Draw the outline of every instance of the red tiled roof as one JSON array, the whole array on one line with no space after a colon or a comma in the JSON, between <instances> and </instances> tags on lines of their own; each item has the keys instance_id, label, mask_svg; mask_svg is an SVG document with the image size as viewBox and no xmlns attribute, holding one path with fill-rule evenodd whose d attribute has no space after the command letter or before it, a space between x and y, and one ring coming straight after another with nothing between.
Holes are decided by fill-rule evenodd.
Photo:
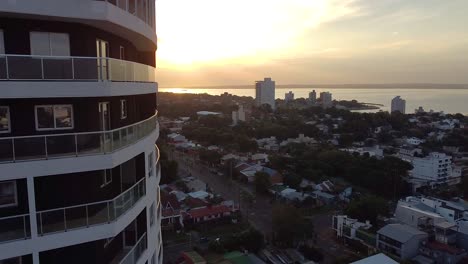
<instances>
[{"instance_id":1,"label":"red tiled roof","mask_svg":"<svg viewBox=\"0 0 468 264\"><path fill-rule=\"evenodd\" d=\"M162 216L165 217L170 217L177 216L181 215L181 214L180 210L174 210L170 208L168 209L162 209Z\"/></svg>"},{"instance_id":2,"label":"red tiled roof","mask_svg":"<svg viewBox=\"0 0 468 264\"><path fill-rule=\"evenodd\" d=\"M185 204L191 208L194 208L206 206L207 204L206 202L198 198L195 198L188 196L184 201Z\"/></svg>"},{"instance_id":3,"label":"red tiled roof","mask_svg":"<svg viewBox=\"0 0 468 264\"><path fill-rule=\"evenodd\" d=\"M200 218L205 216L209 216L219 214L230 212L231 212L231 210L228 206L222 205L217 205L219 206L215 206L192 209L186 213L193 218Z\"/></svg>"},{"instance_id":4,"label":"red tiled roof","mask_svg":"<svg viewBox=\"0 0 468 264\"><path fill-rule=\"evenodd\" d=\"M171 194L165 191L161 191L160 193L161 199L161 204L163 209L170 208L172 207L174 209L180 209L180 204L175 194Z\"/></svg>"},{"instance_id":5,"label":"red tiled roof","mask_svg":"<svg viewBox=\"0 0 468 264\"><path fill-rule=\"evenodd\" d=\"M445 244L434 241L427 243L428 248L432 249L433 250L443 251L453 255L458 255L463 253L464 251L465 250L461 249Z\"/></svg>"}]
</instances>

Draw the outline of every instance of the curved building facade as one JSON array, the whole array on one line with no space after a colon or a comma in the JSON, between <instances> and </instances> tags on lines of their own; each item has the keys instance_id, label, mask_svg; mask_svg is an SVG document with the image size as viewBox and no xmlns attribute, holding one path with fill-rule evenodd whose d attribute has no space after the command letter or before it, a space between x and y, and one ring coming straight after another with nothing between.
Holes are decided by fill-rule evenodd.
<instances>
[{"instance_id":1,"label":"curved building facade","mask_svg":"<svg viewBox=\"0 0 468 264\"><path fill-rule=\"evenodd\" d=\"M159 135L159 125L157 119L157 83L155 77L157 38L155 31L155 0L9 0L0 2L0 263L42 264L69 263L146 263L151 264L162 263L162 242L160 228L161 214L159 192L160 170L158 149L155 143Z\"/></svg>"}]
</instances>

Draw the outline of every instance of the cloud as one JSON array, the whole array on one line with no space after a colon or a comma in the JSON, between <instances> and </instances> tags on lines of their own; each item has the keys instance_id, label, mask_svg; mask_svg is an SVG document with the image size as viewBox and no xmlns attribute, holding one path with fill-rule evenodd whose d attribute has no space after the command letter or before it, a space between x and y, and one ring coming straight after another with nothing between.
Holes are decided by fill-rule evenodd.
<instances>
[{"instance_id":1,"label":"cloud","mask_svg":"<svg viewBox=\"0 0 468 264\"><path fill-rule=\"evenodd\" d=\"M370 47L370 49L375 50L393 50L400 49L413 43L413 41L411 40L400 40L402 41L397 41L388 43L380 44L373 46Z\"/></svg>"}]
</instances>

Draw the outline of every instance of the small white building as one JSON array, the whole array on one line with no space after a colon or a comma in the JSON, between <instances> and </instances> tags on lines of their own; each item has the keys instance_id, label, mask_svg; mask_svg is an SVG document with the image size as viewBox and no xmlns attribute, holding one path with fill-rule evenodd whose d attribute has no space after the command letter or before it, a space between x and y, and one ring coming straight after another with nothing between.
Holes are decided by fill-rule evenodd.
<instances>
[{"instance_id":1,"label":"small white building","mask_svg":"<svg viewBox=\"0 0 468 264\"><path fill-rule=\"evenodd\" d=\"M397 111L403 114L405 114L406 106L406 101L399 96L396 96L396 97L392 99L391 104L391 112L397 112Z\"/></svg>"},{"instance_id":2,"label":"small white building","mask_svg":"<svg viewBox=\"0 0 468 264\"><path fill-rule=\"evenodd\" d=\"M416 188L426 185L433 186L443 184L453 185L459 183L461 179L461 174L458 170L453 171L452 157L443 153L433 152L425 157L411 157L410 159L414 169L410 173L410 181L415 189Z\"/></svg>"},{"instance_id":3,"label":"small white building","mask_svg":"<svg viewBox=\"0 0 468 264\"><path fill-rule=\"evenodd\" d=\"M409 137L411 138L407 138L406 141L407 143L412 145L417 146L425 142L425 140L417 138L418 137Z\"/></svg>"}]
</instances>

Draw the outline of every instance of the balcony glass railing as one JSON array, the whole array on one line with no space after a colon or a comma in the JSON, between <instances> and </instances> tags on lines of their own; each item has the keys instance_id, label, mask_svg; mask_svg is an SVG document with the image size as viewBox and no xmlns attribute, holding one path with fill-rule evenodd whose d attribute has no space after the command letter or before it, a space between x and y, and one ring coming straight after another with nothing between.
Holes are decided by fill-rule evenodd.
<instances>
[{"instance_id":1,"label":"balcony glass railing","mask_svg":"<svg viewBox=\"0 0 468 264\"><path fill-rule=\"evenodd\" d=\"M111 153L115 151L133 144L153 132L158 127L157 114L147 119L129 126L107 131L61 134L45 135L14 137L8 137L0 138L0 163L33 160L49 159L66 157L91 155Z\"/></svg>"},{"instance_id":2,"label":"balcony glass railing","mask_svg":"<svg viewBox=\"0 0 468 264\"><path fill-rule=\"evenodd\" d=\"M8 241L20 240L27 239L31 237L30 226L30 221L29 214L25 214L23 215L19 215L7 217L0 218L0 243Z\"/></svg>"},{"instance_id":3,"label":"balcony glass railing","mask_svg":"<svg viewBox=\"0 0 468 264\"><path fill-rule=\"evenodd\" d=\"M147 248L147 236L145 232L141 237L136 243L134 247L127 253L119 263L120 264L136 264L140 258Z\"/></svg>"},{"instance_id":4,"label":"balcony glass railing","mask_svg":"<svg viewBox=\"0 0 468 264\"><path fill-rule=\"evenodd\" d=\"M67 207L37 212L38 234L41 235L52 233L63 232L74 229L87 228L91 226L111 223L120 217L135 205L146 193L146 186L145 177L130 188L112 200Z\"/></svg>"},{"instance_id":5,"label":"balcony glass railing","mask_svg":"<svg viewBox=\"0 0 468 264\"><path fill-rule=\"evenodd\" d=\"M131 14L137 17L150 26L150 27L155 28L155 0L95 0L98 1L104 1L110 3Z\"/></svg>"},{"instance_id":6,"label":"balcony glass railing","mask_svg":"<svg viewBox=\"0 0 468 264\"><path fill-rule=\"evenodd\" d=\"M86 57L54 56L13 55L0 55L0 80L20 80L37 81L44 80L67 81L105 81L128 82L155 82L155 68L144 64L110 58Z\"/></svg>"}]
</instances>

